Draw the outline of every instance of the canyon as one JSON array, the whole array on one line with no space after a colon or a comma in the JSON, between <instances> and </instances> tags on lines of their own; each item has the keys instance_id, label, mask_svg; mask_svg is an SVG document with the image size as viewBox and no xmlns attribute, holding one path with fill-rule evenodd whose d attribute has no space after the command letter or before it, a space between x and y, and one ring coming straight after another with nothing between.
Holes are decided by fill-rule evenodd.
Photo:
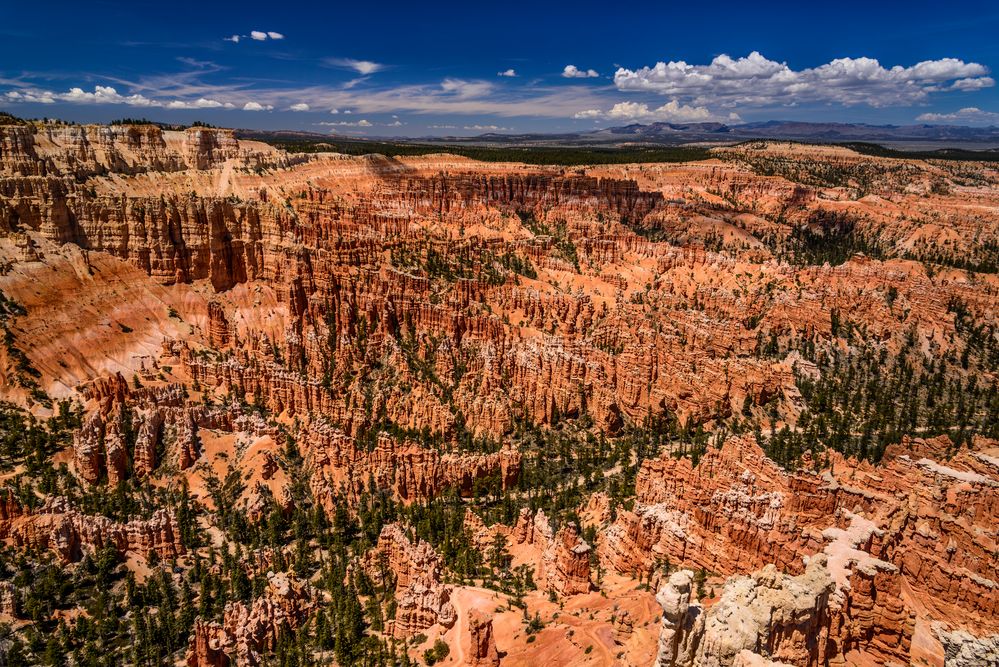
<instances>
[{"instance_id":1,"label":"canyon","mask_svg":"<svg viewBox=\"0 0 999 667\"><path fill-rule=\"evenodd\" d=\"M89 586L100 580L128 613L114 645L136 644L177 613L159 657L191 665L331 664L552 665L993 664L999 652L999 167L994 163L871 157L844 147L757 141L713 150L703 162L555 166L476 161L443 153L409 157L290 152L216 128L26 122L0 126L0 398L3 402L0 614L18 633L83 633L97 611L67 596L44 608L32 592L30 577L58 571ZM141 661L123 647L119 664Z\"/></svg>"}]
</instances>

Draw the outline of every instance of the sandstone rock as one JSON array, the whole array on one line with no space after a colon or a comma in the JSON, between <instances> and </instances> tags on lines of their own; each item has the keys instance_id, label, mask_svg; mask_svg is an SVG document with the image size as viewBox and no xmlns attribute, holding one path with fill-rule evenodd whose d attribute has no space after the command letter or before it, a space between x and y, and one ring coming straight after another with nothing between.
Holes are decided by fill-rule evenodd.
<instances>
[{"instance_id":1,"label":"sandstone rock","mask_svg":"<svg viewBox=\"0 0 999 667\"><path fill-rule=\"evenodd\" d=\"M399 523L385 525L379 537L378 544L364 564L365 569L374 580L382 582L386 573L391 573L395 578L395 596L398 604L393 630L395 637L407 637L437 624L448 628L454 625L457 618L456 610L450 601L452 588L442 583L442 565L439 557L428 543L420 541L411 541Z\"/></svg>"},{"instance_id":2,"label":"sandstone rock","mask_svg":"<svg viewBox=\"0 0 999 667\"><path fill-rule=\"evenodd\" d=\"M470 646L470 654L466 656L466 662L471 667L498 667L501 663L493 634L493 623L491 617L476 609L468 609L466 625L468 630Z\"/></svg>"},{"instance_id":3,"label":"sandstone rock","mask_svg":"<svg viewBox=\"0 0 999 667\"><path fill-rule=\"evenodd\" d=\"M78 431L74 435L74 461L78 475L88 482L95 483L102 478L105 468L105 461L102 455L104 432L104 418L96 411L88 417Z\"/></svg>"},{"instance_id":4,"label":"sandstone rock","mask_svg":"<svg viewBox=\"0 0 999 667\"><path fill-rule=\"evenodd\" d=\"M447 489L455 489L463 496L471 495L477 480L498 474L502 488L508 488L515 483L520 471L521 453L506 448L497 453L481 455L463 454L443 454L420 446L413 442L399 442L382 433L372 452L360 450L352 438L322 423L313 425L305 440L307 444L306 459L312 471L311 482L314 494L329 507L333 497L343 492L353 502L366 490L368 478L373 479L377 488L390 489L404 502L428 499L440 495Z\"/></svg>"},{"instance_id":5,"label":"sandstone rock","mask_svg":"<svg viewBox=\"0 0 999 667\"><path fill-rule=\"evenodd\" d=\"M590 574L590 546L579 535L578 528L572 523L567 523L558 531L545 551L543 558L544 566L542 574L546 587L560 596L567 596L589 592L591 587Z\"/></svg>"},{"instance_id":6,"label":"sandstone rock","mask_svg":"<svg viewBox=\"0 0 999 667\"><path fill-rule=\"evenodd\" d=\"M209 302L208 307L208 338L212 349L221 350L228 346L231 341L232 335L231 327L222 304L214 300Z\"/></svg>"},{"instance_id":7,"label":"sandstone rock","mask_svg":"<svg viewBox=\"0 0 999 667\"><path fill-rule=\"evenodd\" d=\"M8 492L0 506L0 538L16 545L39 549L51 549L66 563L79 560L85 552L112 545L122 555L129 553L143 557L153 553L163 559L173 559L185 552L174 515L166 509L156 510L148 520L135 519L125 523L118 523L102 516L83 515L64 498L49 498L40 509L32 511L24 510Z\"/></svg>"},{"instance_id":8,"label":"sandstone rock","mask_svg":"<svg viewBox=\"0 0 999 667\"><path fill-rule=\"evenodd\" d=\"M999 634L983 637L976 637L965 631L960 630L948 631L938 627L937 634L944 646L945 652L944 664L948 667L972 667L980 665L999 665Z\"/></svg>"},{"instance_id":9,"label":"sandstone rock","mask_svg":"<svg viewBox=\"0 0 999 667\"><path fill-rule=\"evenodd\" d=\"M792 667L789 663L780 662L776 661L772 661L758 654L744 649L737 654L731 667Z\"/></svg>"},{"instance_id":10,"label":"sandstone rock","mask_svg":"<svg viewBox=\"0 0 999 667\"><path fill-rule=\"evenodd\" d=\"M667 456L645 462L636 479L637 502L633 511L621 511L598 545L601 559L621 572L645 573L662 560L689 563L727 575L772 563L791 573L803 572L801 557L823 550L825 541L858 521L870 523L857 544L844 548L856 558L869 557L891 564L920 595L924 604L932 604L944 613L958 604L971 614L977 627L992 628L998 592L983 564L995 557L994 542L974 538L979 530L994 531L987 518L994 507L999 473L972 451L961 453L944 466L927 459L914 460L902 453L876 470L869 465L832 456L830 469L817 473L802 469L790 475L765 458L757 445L747 438L731 438L719 449L709 448L698 466ZM881 597L893 601L878 614L902 647L899 632L909 624L896 591ZM893 591L900 583L893 575L860 569L843 576L864 579L855 583L859 589L886 586ZM958 522L943 517L940 509L965 518ZM858 509L874 519L861 519L847 509Z\"/></svg>"},{"instance_id":11,"label":"sandstone rock","mask_svg":"<svg viewBox=\"0 0 999 667\"><path fill-rule=\"evenodd\" d=\"M7 619L17 619L18 597L17 588L10 582L4 581L0 583L0 615Z\"/></svg>"},{"instance_id":12,"label":"sandstone rock","mask_svg":"<svg viewBox=\"0 0 999 667\"><path fill-rule=\"evenodd\" d=\"M200 618L195 621L186 657L188 667L210 667L232 665L239 667L255 667L261 664L263 653L274 649L282 630L294 631L308 618L316 604L309 584L299 582L285 573L268 572L266 590L248 606L237 601L226 604L222 623L206 622Z\"/></svg>"},{"instance_id":13,"label":"sandstone rock","mask_svg":"<svg viewBox=\"0 0 999 667\"><path fill-rule=\"evenodd\" d=\"M693 573L687 570L683 570L674 573L657 595L657 600L663 609L662 625L660 631L656 667L672 667L676 665L692 665L704 631L704 617L702 608L696 601L692 602L692 591Z\"/></svg>"},{"instance_id":14,"label":"sandstone rock","mask_svg":"<svg viewBox=\"0 0 999 667\"><path fill-rule=\"evenodd\" d=\"M154 408L144 416L136 438L134 450L134 459L133 466L135 475L140 478L147 476L158 466L157 455L157 448L162 438L162 434L165 418L162 410Z\"/></svg>"}]
</instances>

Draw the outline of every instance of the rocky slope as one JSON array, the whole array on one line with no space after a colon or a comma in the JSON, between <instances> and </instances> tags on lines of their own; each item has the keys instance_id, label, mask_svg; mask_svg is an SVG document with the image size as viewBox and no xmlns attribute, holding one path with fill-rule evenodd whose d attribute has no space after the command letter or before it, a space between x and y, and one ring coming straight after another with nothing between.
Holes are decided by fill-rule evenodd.
<instances>
[{"instance_id":1,"label":"rocky slope","mask_svg":"<svg viewBox=\"0 0 999 667\"><path fill-rule=\"evenodd\" d=\"M481 163L445 155L404 158L291 155L217 129L31 124L0 126L0 386L7 426L1 444L0 538L18 553L50 552L81 578L109 545L142 587L164 571L180 592L189 587L190 628L169 646L186 646L189 665L252 664L289 652L289 633L306 638L313 656L360 662L362 649L454 664L652 664L716 664L939 663L984 651L999 628L999 467L996 321L999 175L993 165L875 159L837 148L765 144L720 150L706 163L568 168ZM39 609L23 574L8 592ZM58 623L56 615L33 611L32 624Z\"/></svg>"}]
</instances>

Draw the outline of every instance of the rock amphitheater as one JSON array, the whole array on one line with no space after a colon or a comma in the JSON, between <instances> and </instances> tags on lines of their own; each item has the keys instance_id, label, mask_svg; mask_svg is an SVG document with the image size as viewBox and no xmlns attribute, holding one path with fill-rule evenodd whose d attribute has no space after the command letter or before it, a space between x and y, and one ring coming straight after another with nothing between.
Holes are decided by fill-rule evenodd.
<instances>
[{"instance_id":1,"label":"rock amphitheater","mask_svg":"<svg viewBox=\"0 0 999 667\"><path fill-rule=\"evenodd\" d=\"M24 124L0 126L0 383L4 415L0 500L0 617L30 662L51 650L80 665L82 638L98 636L119 664L138 664L137 648L156 636L161 663L196 666L293 664L438 665L997 665L999 656L999 165L875 158L849 150L771 143L716 149L702 162L566 167L478 162L444 153L405 158L289 153L218 129ZM37 593L54 576L88 593Z\"/></svg>"}]
</instances>

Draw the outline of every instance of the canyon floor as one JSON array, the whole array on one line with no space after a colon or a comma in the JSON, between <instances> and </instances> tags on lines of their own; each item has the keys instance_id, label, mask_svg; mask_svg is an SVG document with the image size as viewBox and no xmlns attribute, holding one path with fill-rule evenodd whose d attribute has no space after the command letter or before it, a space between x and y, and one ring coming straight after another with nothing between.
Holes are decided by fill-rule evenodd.
<instances>
[{"instance_id":1,"label":"canyon floor","mask_svg":"<svg viewBox=\"0 0 999 667\"><path fill-rule=\"evenodd\" d=\"M403 158L286 152L214 127L169 131L153 125L88 126L14 121L0 129L0 658L4 665L699 665L997 665L999 654L999 164L871 157L843 147L755 141L710 151L710 159L694 162L560 167L477 161L445 154Z\"/></svg>"}]
</instances>

